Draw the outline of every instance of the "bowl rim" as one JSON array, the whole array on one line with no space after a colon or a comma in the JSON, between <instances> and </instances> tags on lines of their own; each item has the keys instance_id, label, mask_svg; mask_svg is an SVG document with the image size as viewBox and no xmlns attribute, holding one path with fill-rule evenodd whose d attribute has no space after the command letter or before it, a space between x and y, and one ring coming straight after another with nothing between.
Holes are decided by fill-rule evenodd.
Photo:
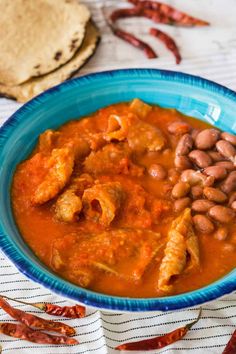
<instances>
[{"instance_id":1,"label":"bowl rim","mask_svg":"<svg viewBox=\"0 0 236 354\"><path fill-rule=\"evenodd\" d=\"M73 285L73 284L48 271L43 272L37 269L37 263L33 263L29 258L23 256L16 246L9 241L8 236L4 233L0 220L0 247L3 252L17 268L21 272L30 279L42 285L57 294L99 309L103 309L117 311L165 311L182 309L202 304L213 300L228 294L236 290L236 271L235 269L218 280L202 288L189 292L177 295L157 298L133 298L113 296L99 293ZM62 93L67 90L93 81L110 79L115 76L132 77L141 77L143 73L151 78L163 79L171 81L176 81L182 84L189 84L227 97L236 102L236 92L214 82L201 77L174 71L155 69L142 68L138 69L123 69L103 71L83 76L69 80L46 91L31 100L18 109L0 128L0 154L5 140L13 127L19 124L24 117L25 112L34 110L45 101L59 92Z\"/></svg>"}]
</instances>

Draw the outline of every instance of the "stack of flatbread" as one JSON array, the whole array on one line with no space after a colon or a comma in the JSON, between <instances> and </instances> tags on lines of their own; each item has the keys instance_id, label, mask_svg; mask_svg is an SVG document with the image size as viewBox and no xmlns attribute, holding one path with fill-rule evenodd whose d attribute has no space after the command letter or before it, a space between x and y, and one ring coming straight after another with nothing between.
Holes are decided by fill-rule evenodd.
<instances>
[{"instance_id":1,"label":"stack of flatbread","mask_svg":"<svg viewBox=\"0 0 236 354\"><path fill-rule=\"evenodd\" d=\"M91 20L90 13L87 7L76 0L0 0L0 94L14 98L21 102L27 101L45 90L62 82L70 77L82 67L92 55L95 51L99 40L99 34L97 29Z\"/></svg>"}]
</instances>

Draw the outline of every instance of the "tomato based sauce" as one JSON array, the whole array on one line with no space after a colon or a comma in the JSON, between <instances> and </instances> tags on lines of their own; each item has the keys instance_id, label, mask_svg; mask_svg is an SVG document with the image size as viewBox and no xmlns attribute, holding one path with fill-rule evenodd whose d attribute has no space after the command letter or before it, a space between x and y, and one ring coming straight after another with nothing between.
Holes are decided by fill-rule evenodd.
<instances>
[{"instance_id":1,"label":"tomato based sauce","mask_svg":"<svg viewBox=\"0 0 236 354\"><path fill-rule=\"evenodd\" d=\"M211 180L199 165L205 160L200 156L200 161L188 158L190 152L186 154L190 166L181 167L176 162L176 148L182 136L187 134L192 136L193 145L190 150L198 150L194 144L195 135L202 131L214 128L203 122L183 115L176 110L147 105L136 99L135 103L122 103L103 108L90 116L68 122L56 131L46 131L41 137L31 156L17 166L12 185L12 206L16 222L23 238L39 259L60 276L78 285L102 293L120 296L145 298L184 293L207 285L223 276L236 266L236 227L233 207L229 205L230 198L234 198L234 187L223 189L226 196L223 202L217 200L217 193L232 170L219 169L215 172L228 175ZM201 200L211 199L211 208L203 212L196 211L193 207L194 200ZM183 180L183 171L190 169L204 175L200 181ZM172 189L179 182L184 183L187 190L181 198L173 197ZM211 209L216 205L225 208L226 220L220 220L216 209ZM193 188L197 186L201 187L203 192L199 197L193 196ZM224 228L226 236L221 238L216 235L219 228ZM198 221L200 215L207 219L205 228ZM206 188L214 188L213 192L213 197L207 197ZM202 151L217 151L215 145ZM222 161L230 162L223 150ZM216 161L211 160L209 166L217 165ZM179 205L184 197L183 208Z\"/></svg>"}]
</instances>

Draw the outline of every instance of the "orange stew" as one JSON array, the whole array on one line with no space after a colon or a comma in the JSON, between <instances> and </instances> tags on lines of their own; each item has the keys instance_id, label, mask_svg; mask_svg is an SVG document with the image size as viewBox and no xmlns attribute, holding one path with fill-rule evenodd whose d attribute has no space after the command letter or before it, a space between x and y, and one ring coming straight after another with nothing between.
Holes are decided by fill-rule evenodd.
<instances>
[{"instance_id":1,"label":"orange stew","mask_svg":"<svg viewBox=\"0 0 236 354\"><path fill-rule=\"evenodd\" d=\"M71 121L54 131L49 129L42 134L32 155L18 166L14 176L12 191L12 204L16 221L23 238L39 258L56 273L75 284L103 293L120 296L139 297L153 297L182 293L202 287L221 277L236 266L236 230L235 217L236 203L235 136L218 130L200 121L183 115L176 110L147 105L138 98L129 103L121 103L101 109L90 117Z\"/></svg>"}]
</instances>

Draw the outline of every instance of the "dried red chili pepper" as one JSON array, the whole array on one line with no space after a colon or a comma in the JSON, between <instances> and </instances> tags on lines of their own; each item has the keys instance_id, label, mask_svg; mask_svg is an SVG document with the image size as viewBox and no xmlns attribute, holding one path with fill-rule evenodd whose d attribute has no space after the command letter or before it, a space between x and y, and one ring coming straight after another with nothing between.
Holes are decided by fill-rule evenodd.
<instances>
[{"instance_id":1,"label":"dried red chili pepper","mask_svg":"<svg viewBox=\"0 0 236 354\"><path fill-rule=\"evenodd\" d=\"M85 317L86 312L86 308L83 306L76 304L78 305L70 306L65 306L61 307L61 306L48 303L28 303L23 301L8 297L4 295L2 297L6 298L13 301L27 305L29 305L39 309L45 312L50 315L63 317L68 318L80 318Z\"/></svg>"},{"instance_id":2,"label":"dried red chili pepper","mask_svg":"<svg viewBox=\"0 0 236 354\"><path fill-rule=\"evenodd\" d=\"M149 32L150 32L150 34L162 41L166 46L173 54L174 55L176 60L176 64L179 64L181 61L181 56L178 48L174 40L168 35L162 31L158 29L154 28L151 28Z\"/></svg>"},{"instance_id":3,"label":"dried red chili pepper","mask_svg":"<svg viewBox=\"0 0 236 354\"><path fill-rule=\"evenodd\" d=\"M42 330L52 331L57 332L71 336L75 334L75 329L65 324L60 322L56 322L40 318L40 317L30 314L24 312L24 311L14 308L7 303L3 298L0 298L0 307L13 318L27 326L35 329Z\"/></svg>"},{"instance_id":4,"label":"dried red chili pepper","mask_svg":"<svg viewBox=\"0 0 236 354\"><path fill-rule=\"evenodd\" d=\"M119 19L131 17L145 17L150 19L158 23L172 24L172 23L168 17L159 12L144 8L141 6L137 6L133 8L127 8L114 10L111 14L110 17L111 22L115 22Z\"/></svg>"},{"instance_id":5,"label":"dried red chili pepper","mask_svg":"<svg viewBox=\"0 0 236 354\"><path fill-rule=\"evenodd\" d=\"M161 3L156 1L136 0L126 0L130 3L131 3L136 6L139 5L143 6L145 8L153 9L155 10L159 10Z\"/></svg>"},{"instance_id":6,"label":"dried red chili pepper","mask_svg":"<svg viewBox=\"0 0 236 354\"><path fill-rule=\"evenodd\" d=\"M105 12L105 8L102 8L105 20L112 31L114 35L127 42L133 46L141 50L145 53L146 57L150 59L156 58L158 57L156 53L154 51L149 45L133 35L127 32L126 32L119 28L114 26L113 23L114 22L118 19L123 17L138 16L129 11L133 9L122 9L113 11L113 13L109 16L107 16Z\"/></svg>"},{"instance_id":7,"label":"dried red chili pepper","mask_svg":"<svg viewBox=\"0 0 236 354\"><path fill-rule=\"evenodd\" d=\"M69 318L80 318L85 317L85 307L80 305L68 306L66 306L62 307L57 305L46 303L47 304L40 303L42 304L36 304L38 308L39 308L44 311L48 314L56 316L59 316Z\"/></svg>"},{"instance_id":8,"label":"dried red chili pepper","mask_svg":"<svg viewBox=\"0 0 236 354\"><path fill-rule=\"evenodd\" d=\"M155 11L150 9L146 9L144 8L142 12L144 17L145 17L151 20L156 23L158 23L170 25L174 25L173 20L172 21L169 17L158 11Z\"/></svg>"},{"instance_id":9,"label":"dried red chili pepper","mask_svg":"<svg viewBox=\"0 0 236 354\"><path fill-rule=\"evenodd\" d=\"M136 17L143 16L143 11L142 7L136 7L132 8L129 8L117 9L112 12L110 16L110 18L113 23L117 21L119 19L130 17Z\"/></svg>"},{"instance_id":10,"label":"dried red chili pepper","mask_svg":"<svg viewBox=\"0 0 236 354\"><path fill-rule=\"evenodd\" d=\"M155 22L159 22L169 24L175 25L190 26L205 26L209 25L209 22L193 17L185 13L180 11L173 7L163 3L157 1L147 0L127 0L136 6L149 10L153 12L145 12L146 16L150 18ZM156 12L156 17L154 16Z\"/></svg>"},{"instance_id":11,"label":"dried red chili pepper","mask_svg":"<svg viewBox=\"0 0 236 354\"><path fill-rule=\"evenodd\" d=\"M222 354L235 354L236 352L236 330L235 330L231 337Z\"/></svg>"},{"instance_id":12,"label":"dried red chili pepper","mask_svg":"<svg viewBox=\"0 0 236 354\"><path fill-rule=\"evenodd\" d=\"M112 27L111 28L112 30L115 35L121 39L127 42L133 46L143 51L144 51L145 55L150 59L157 58L157 55L151 47L146 43L139 39L133 35L118 28Z\"/></svg>"},{"instance_id":13,"label":"dried red chili pepper","mask_svg":"<svg viewBox=\"0 0 236 354\"><path fill-rule=\"evenodd\" d=\"M0 323L0 333L13 337L25 340L36 343L43 344L53 344L57 345L59 344L72 345L77 344L79 343L76 339L63 336L58 336L47 334L43 332L37 331L30 328L23 324L5 323Z\"/></svg>"},{"instance_id":14,"label":"dried red chili pepper","mask_svg":"<svg viewBox=\"0 0 236 354\"><path fill-rule=\"evenodd\" d=\"M135 342L127 343L120 345L115 348L117 350L142 351L146 351L150 350L159 349L169 345L183 338L186 334L191 328L192 326L198 322L201 316L202 309L200 307L200 310L197 319L183 327L177 329L162 336L155 337L150 339L143 340Z\"/></svg>"}]
</instances>

